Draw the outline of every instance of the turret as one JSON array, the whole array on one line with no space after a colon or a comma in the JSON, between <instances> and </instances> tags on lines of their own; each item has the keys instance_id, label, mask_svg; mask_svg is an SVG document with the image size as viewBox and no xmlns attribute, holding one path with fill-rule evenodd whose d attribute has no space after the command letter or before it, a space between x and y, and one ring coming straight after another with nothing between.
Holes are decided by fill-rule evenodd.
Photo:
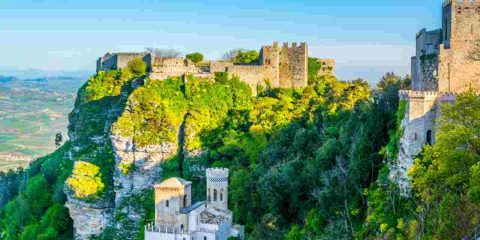
<instances>
[{"instance_id":1,"label":"turret","mask_svg":"<svg viewBox=\"0 0 480 240\"><path fill-rule=\"evenodd\" d=\"M207 187L207 205L218 208L224 210L228 210L228 175L229 177L228 169L224 168L210 168L206 170L207 183L206 181Z\"/></svg>"}]
</instances>

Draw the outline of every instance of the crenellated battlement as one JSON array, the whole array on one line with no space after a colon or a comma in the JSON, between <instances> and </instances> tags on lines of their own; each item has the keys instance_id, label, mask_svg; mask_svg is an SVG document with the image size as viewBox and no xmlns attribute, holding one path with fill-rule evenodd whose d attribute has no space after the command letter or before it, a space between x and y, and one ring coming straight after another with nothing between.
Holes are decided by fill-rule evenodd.
<instances>
[{"instance_id":1,"label":"crenellated battlement","mask_svg":"<svg viewBox=\"0 0 480 240\"><path fill-rule=\"evenodd\" d=\"M207 178L228 178L229 174L229 170L226 168L210 168L206 169L206 174Z\"/></svg>"},{"instance_id":2,"label":"crenellated battlement","mask_svg":"<svg viewBox=\"0 0 480 240\"><path fill-rule=\"evenodd\" d=\"M439 96L439 93L435 91L423 91L405 90L399 90L399 97L403 100L407 100L411 98L424 98L428 97L430 98L434 98Z\"/></svg>"},{"instance_id":3,"label":"crenellated battlement","mask_svg":"<svg viewBox=\"0 0 480 240\"><path fill-rule=\"evenodd\" d=\"M283 44L283 48L285 48L296 49L294 48L304 49L306 48L306 44L305 42L301 42L299 46L297 42L292 42L291 47L288 42L284 42Z\"/></svg>"},{"instance_id":4,"label":"crenellated battlement","mask_svg":"<svg viewBox=\"0 0 480 240\"><path fill-rule=\"evenodd\" d=\"M155 55L151 53L109 53L104 56L99 58L97 62L97 71L102 71L126 68L129 61L140 58L147 64L147 76L152 80L163 80L169 77L178 77L186 75L201 75L207 77L212 77L214 73L223 72L238 76L240 79L251 87L253 93L255 94L258 86L266 87L267 81L272 87L293 88L298 88L308 86L308 45L304 42L294 42L290 44L285 42L281 48L278 42L275 42L271 45L266 45L261 47L259 62L244 64L237 63L233 61L206 61L199 64L195 64L191 61L184 58L166 58ZM322 60L325 67L318 71L330 75L334 75L335 61L330 59Z\"/></svg>"},{"instance_id":5,"label":"crenellated battlement","mask_svg":"<svg viewBox=\"0 0 480 240\"><path fill-rule=\"evenodd\" d=\"M456 7L467 7L480 6L480 0L445 0L443 3L443 7L451 6Z\"/></svg>"}]
</instances>

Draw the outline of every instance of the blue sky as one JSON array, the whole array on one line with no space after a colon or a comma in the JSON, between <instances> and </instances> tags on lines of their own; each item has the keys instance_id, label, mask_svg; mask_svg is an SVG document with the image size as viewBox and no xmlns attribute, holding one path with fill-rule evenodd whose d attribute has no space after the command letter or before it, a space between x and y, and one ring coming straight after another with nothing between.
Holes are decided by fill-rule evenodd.
<instances>
[{"instance_id":1,"label":"blue sky","mask_svg":"<svg viewBox=\"0 0 480 240\"><path fill-rule=\"evenodd\" d=\"M107 52L128 51L143 51L145 47L175 48L183 52L201 51L210 59L216 59L229 49L240 47L254 49L277 40L281 42L304 41L309 44L311 56L333 58L337 59L337 72L339 77L346 80L362 77L375 82L385 71L394 71L403 75L409 72L410 56L414 54L415 32L424 27L430 29L439 28L442 0L286 0L282 1L252 0L232 1L130 0L0 0L0 69L31 68L49 71L94 71L96 59Z\"/></svg>"}]
</instances>

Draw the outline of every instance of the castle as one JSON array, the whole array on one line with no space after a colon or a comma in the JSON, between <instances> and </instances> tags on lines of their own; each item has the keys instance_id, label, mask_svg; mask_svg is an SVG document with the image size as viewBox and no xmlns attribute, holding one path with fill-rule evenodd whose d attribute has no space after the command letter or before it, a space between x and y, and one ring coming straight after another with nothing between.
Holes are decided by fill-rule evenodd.
<instances>
[{"instance_id":1,"label":"castle","mask_svg":"<svg viewBox=\"0 0 480 240\"><path fill-rule=\"evenodd\" d=\"M186 75L211 78L215 72L226 72L237 76L251 87L255 93L258 86L266 86L288 88L296 88L308 86L308 47L306 43L292 43L291 47L287 42L280 46L277 41L270 46L263 46L260 51L260 58L259 63L251 64L239 64L227 61L205 61L199 67L189 60L182 58L164 58L151 53L116 53L112 54L108 53L101 57L97 61L97 71L105 70L120 69L126 67L129 61L140 58L146 63L147 67L148 77L153 80L161 80L171 77L176 77ZM333 75L335 62L331 59L319 59L322 66L317 75Z\"/></svg>"},{"instance_id":2,"label":"castle","mask_svg":"<svg viewBox=\"0 0 480 240\"><path fill-rule=\"evenodd\" d=\"M228 169L220 168L208 168L206 172L207 181L206 200L192 204L191 183L181 178L170 178L155 186L155 220L154 224L150 224L145 227L145 240L154 240L158 239L167 240L225 240L230 237L238 237L243 239L243 226L232 224L233 213L228 209Z\"/></svg>"},{"instance_id":3,"label":"castle","mask_svg":"<svg viewBox=\"0 0 480 240\"><path fill-rule=\"evenodd\" d=\"M439 114L439 106L443 103L454 104L456 94L472 89L476 91L480 90L480 63L471 58L472 52L476 50L476 46L480 38L480 0L448 0L443 2L442 28L432 31L420 30L416 36L416 55L411 59L412 83L411 90L403 90L399 92L400 99L406 102L406 112L401 126L404 130L400 143L398 164L391 174L391 178L395 179L406 193L410 190L410 185L406 173L413 164L414 159L421 151L425 144L433 144L435 140L435 120Z\"/></svg>"}]
</instances>

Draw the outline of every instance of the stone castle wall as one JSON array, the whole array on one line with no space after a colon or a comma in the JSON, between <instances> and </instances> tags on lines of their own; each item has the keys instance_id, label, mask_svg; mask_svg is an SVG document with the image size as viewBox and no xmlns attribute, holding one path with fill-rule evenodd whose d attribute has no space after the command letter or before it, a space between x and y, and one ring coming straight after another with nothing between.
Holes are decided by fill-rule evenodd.
<instances>
[{"instance_id":1,"label":"stone castle wall","mask_svg":"<svg viewBox=\"0 0 480 240\"><path fill-rule=\"evenodd\" d=\"M265 84L264 80L266 79L264 75L264 70L262 66L260 65L257 66L253 65L233 65L231 66L226 68L226 72L230 73L239 77L239 78L250 86L255 93L257 85L259 85L264 86Z\"/></svg>"},{"instance_id":2,"label":"stone castle wall","mask_svg":"<svg viewBox=\"0 0 480 240\"><path fill-rule=\"evenodd\" d=\"M480 63L470 59L469 56L474 49L475 44L480 38L480 1L467 1L449 0L444 3L443 25L444 29L444 43L440 48L439 86L438 90L442 92L462 92L470 88L476 89L480 89Z\"/></svg>"},{"instance_id":3,"label":"stone castle wall","mask_svg":"<svg viewBox=\"0 0 480 240\"><path fill-rule=\"evenodd\" d=\"M280 82L279 81L280 77L279 66L280 66L279 47L277 42L276 42L271 46L266 46L262 47L261 52L261 60L263 68L264 74L263 72L264 78L264 80L268 81L272 86L280 86Z\"/></svg>"},{"instance_id":4,"label":"stone castle wall","mask_svg":"<svg viewBox=\"0 0 480 240\"><path fill-rule=\"evenodd\" d=\"M403 132L400 142L400 150L397 164L391 170L391 176L405 192L409 192L410 186L406 173L413 164L413 160L421 151L424 145L434 143L435 139L435 121L438 117L441 104L446 103L453 104L457 94L470 89L480 91L480 63L472 60L469 56L475 48L475 44L480 40L480 1L460 0L448 0L443 3L442 29L427 32L424 28L417 35L417 41L416 56L412 57L412 87L413 91L400 91L399 97L407 103L406 113L401 125Z\"/></svg>"},{"instance_id":5,"label":"stone castle wall","mask_svg":"<svg viewBox=\"0 0 480 240\"><path fill-rule=\"evenodd\" d=\"M146 62L147 64L147 69L150 69L151 55L145 52L143 53L116 53L112 54L108 53L101 57L97 60L97 71L104 70L111 70L125 68L128 64L131 61L140 58Z\"/></svg>"},{"instance_id":6,"label":"stone castle wall","mask_svg":"<svg viewBox=\"0 0 480 240\"><path fill-rule=\"evenodd\" d=\"M280 53L279 74L280 77L279 82L279 86L287 88L296 87L303 87L307 85L307 79L308 49L306 43L301 43L299 47L295 42L290 48L287 43L284 43Z\"/></svg>"},{"instance_id":7,"label":"stone castle wall","mask_svg":"<svg viewBox=\"0 0 480 240\"><path fill-rule=\"evenodd\" d=\"M304 87L308 85L308 47L306 43L294 43L290 46L286 43L280 48L276 41L270 46L262 46L260 53L260 63L254 64L236 64L232 62L216 61L207 62L197 67L191 61L181 58L164 58L156 57L150 53L125 53L107 54L97 60L97 71L104 70L120 69L126 67L128 62L137 58L141 58L146 62L148 75L152 80L162 80L172 76L192 75L213 78L214 72L227 72L238 77L249 85L255 94L258 86L266 86L267 84L273 87L292 88ZM326 75L333 75L335 61L330 59L320 60L325 64L319 72L319 74Z\"/></svg>"},{"instance_id":8,"label":"stone castle wall","mask_svg":"<svg viewBox=\"0 0 480 240\"><path fill-rule=\"evenodd\" d=\"M152 68L149 74L149 78L157 80L162 80L174 76L181 76L187 74L193 74L193 75L201 73L201 70L194 65L190 60L181 58L166 58L154 57L151 62Z\"/></svg>"},{"instance_id":9,"label":"stone castle wall","mask_svg":"<svg viewBox=\"0 0 480 240\"><path fill-rule=\"evenodd\" d=\"M317 74L317 76L334 76L335 68L335 60L333 59L318 59L319 63L320 63L321 67Z\"/></svg>"}]
</instances>

